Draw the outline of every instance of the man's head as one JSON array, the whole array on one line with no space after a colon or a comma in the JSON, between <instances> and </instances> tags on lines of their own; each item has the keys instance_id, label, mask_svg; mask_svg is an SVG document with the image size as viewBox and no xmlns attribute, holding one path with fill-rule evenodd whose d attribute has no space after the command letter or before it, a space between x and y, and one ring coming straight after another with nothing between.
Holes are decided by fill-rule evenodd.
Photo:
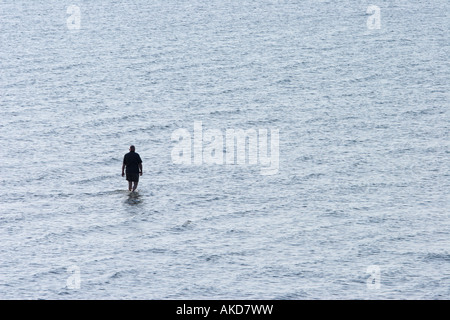
<instances>
[{"instance_id":1,"label":"man's head","mask_svg":"<svg viewBox=\"0 0 450 320\"><path fill-rule=\"evenodd\" d=\"M135 152L135 146L133 145L131 145L129 150L132 152Z\"/></svg>"}]
</instances>

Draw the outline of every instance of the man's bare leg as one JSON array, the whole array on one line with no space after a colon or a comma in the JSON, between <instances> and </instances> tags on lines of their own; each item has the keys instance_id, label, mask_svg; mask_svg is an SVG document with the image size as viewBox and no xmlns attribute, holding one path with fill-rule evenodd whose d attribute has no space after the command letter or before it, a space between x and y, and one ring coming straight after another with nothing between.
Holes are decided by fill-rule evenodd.
<instances>
[{"instance_id":1,"label":"man's bare leg","mask_svg":"<svg viewBox=\"0 0 450 320\"><path fill-rule=\"evenodd\" d=\"M134 181L133 189L133 193L135 191L138 185L138 181Z\"/></svg>"},{"instance_id":2,"label":"man's bare leg","mask_svg":"<svg viewBox=\"0 0 450 320\"><path fill-rule=\"evenodd\" d=\"M131 191L132 191L132 181L128 181L128 190Z\"/></svg>"}]
</instances>

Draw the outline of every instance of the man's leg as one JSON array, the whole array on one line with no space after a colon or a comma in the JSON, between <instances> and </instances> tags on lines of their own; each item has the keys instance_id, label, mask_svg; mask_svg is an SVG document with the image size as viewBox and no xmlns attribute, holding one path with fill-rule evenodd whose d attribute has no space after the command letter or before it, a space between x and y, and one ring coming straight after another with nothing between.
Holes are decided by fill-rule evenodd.
<instances>
[{"instance_id":1,"label":"man's leg","mask_svg":"<svg viewBox=\"0 0 450 320\"><path fill-rule=\"evenodd\" d=\"M132 191L132 182L130 179L128 182L128 190L131 191Z\"/></svg>"},{"instance_id":2,"label":"man's leg","mask_svg":"<svg viewBox=\"0 0 450 320\"><path fill-rule=\"evenodd\" d=\"M134 181L133 189L133 193L135 191L138 185L138 181Z\"/></svg>"}]
</instances>

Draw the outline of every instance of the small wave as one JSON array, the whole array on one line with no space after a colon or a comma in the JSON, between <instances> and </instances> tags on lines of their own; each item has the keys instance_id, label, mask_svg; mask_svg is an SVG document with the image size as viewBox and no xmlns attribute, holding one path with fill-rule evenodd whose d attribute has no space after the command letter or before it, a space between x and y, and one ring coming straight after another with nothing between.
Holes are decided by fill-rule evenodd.
<instances>
[{"instance_id":1,"label":"small wave","mask_svg":"<svg viewBox=\"0 0 450 320\"><path fill-rule=\"evenodd\" d=\"M446 253L429 253L425 256L424 260L427 261L445 261L450 262L450 254Z\"/></svg>"},{"instance_id":2,"label":"small wave","mask_svg":"<svg viewBox=\"0 0 450 320\"><path fill-rule=\"evenodd\" d=\"M139 273L137 270L133 269L129 270L122 270L115 272L111 275L110 274L109 279L116 279L123 278L123 277L135 275Z\"/></svg>"},{"instance_id":3,"label":"small wave","mask_svg":"<svg viewBox=\"0 0 450 320\"><path fill-rule=\"evenodd\" d=\"M221 259L221 256L216 254L212 254L208 255L203 255L199 257L202 261L203 260L210 262L210 261L212 262L216 262Z\"/></svg>"},{"instance_id":4,"label":"small wave","mask_svg":"<svg viewBox=\"0 0 450 320\"><path fill-rule=\"evenodd\" d=\"M116 175L102 175L100 176L99 176L91 178L79 180L71 182L70 184L75 185L81 184L81 185L85 184L89 184L93 182L99 183L97 182L102 181L109 179L115 178L118 176Z\"/></svg>"},{"instance_id":5,"label":"small wave","mask_svg":"<svg viewBox=\"0 0 450 320\"><path fill-rule=\"evenodd\" d=\"M311 173L313 174L309 174L303 177L304 180L313 179L319 178L323 176L325 176L325 174L321 173Z\"/></svg>"},{"instance_id":6,"label":"small wave","mask_svg":"<svg viewBox=\"0 0 450 320\"><path fill-rule=\"evenodd\" d=\"M241 113L241 111L238 107L237 109L229 110L215 110L210 112L209 114L212 115L224 115L237 114Z\"/></svg>"},{"instance_id":7,"label":"small wave","mask_svg":"<svg viewBox=\"0 0 450 320\"><path fill-rule=\"evenodd\" d=\"M10 214L1 216L0 219L0 225L20 221L25 219L25 217L23 213L13 213L15 214Z\"/></svg>"},{"instance_id":8,"label":"small wave","mask_svg":"<svg viewBox=\"0 0 450 320\"><path fill-rule=\"evenodd\" d=\"M188 230L193 228L192 223L189 219L182 224L171 228L170 230L177 233L180 232Z\"/></svg>"},{"instance_id":9,"label":"small wave","mask_svg":"<svg viewBox=\"0 0 450 320\"><path fill-rule=\"evenodd\" d=\"M301 291L289 293L277 296L274 297L274 300L295 300L304 299L308 298L308 294L306 291L302 290L299 290Z\"/></svg>"},{"instance_id":10,"label":"small wave","mask_svg":"<svg viewBox=\"0 0 450 320\"><path fill-rule=\"evenodd\" d=\"M60 267L56 268L53 268L45 271L41 271L33 274L33 278L41 279L42 277L47 276L59 275L66 274L67 272L67 268L65 267Z\"/></svg>"}]
</instances>

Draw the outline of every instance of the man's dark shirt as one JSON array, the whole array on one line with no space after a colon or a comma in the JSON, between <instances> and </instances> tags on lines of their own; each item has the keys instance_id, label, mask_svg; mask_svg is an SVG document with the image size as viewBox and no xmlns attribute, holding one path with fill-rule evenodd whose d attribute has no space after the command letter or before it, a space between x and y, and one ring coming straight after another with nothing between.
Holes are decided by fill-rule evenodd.
<instances>
[{"instance_id":1,"label":"man's dark shirt","mask_svg":"<svg viewBox=\"0 0 450 320\"><path fill-rule=\"evenodd\" d=\"M139 168L138 164L142 163L142 161L138 153L137 153L133 151L128 152L130 153L125 154L123 162L123 164L125 164L127 173L139 173Z\"/></svg>"}]
</instances>

